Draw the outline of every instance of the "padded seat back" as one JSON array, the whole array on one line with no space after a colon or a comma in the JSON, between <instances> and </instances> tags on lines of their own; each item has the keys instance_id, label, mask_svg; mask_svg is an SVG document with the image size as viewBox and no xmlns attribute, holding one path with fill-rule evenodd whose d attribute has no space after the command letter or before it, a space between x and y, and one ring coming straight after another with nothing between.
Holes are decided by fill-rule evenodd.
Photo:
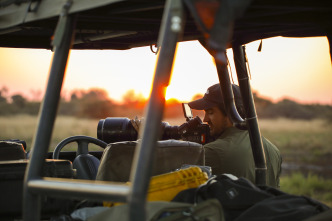
<instances>
[{"instance_id":1,"label":"padded seat back","mask_svg":"<svg viewBox=\"0 0 332 221\"><path fill-rule=\"evenodd\" d=\"M153 176L173 171L185 164L196 165L205 165L204 156L204 149L202 145L194 142L173 140L165 140L163 141L158 141L154 159ZM127 142L110 143L104 151L97 174L96 180L123 182L129 181L130 174L134 155L137 143L137 141L125 141Z\"/></svg>"},{"instance_id":2,"label":"padded seat back","mask_svg":"<svg viewBox=\"0 0 332 221\"><path fill-rule=\"evenodd\" d=\"M24 149L23 144L15 142L7 141L0 141L0 161L18 160L22 159L26 159L26 153Z\"/></svg>"},{"instance_id":3,"label":"padded seat back","mask_svg":"<svg viewBox=\"0 0 332 221\"><path fill-rule=\"evenodd\" d=\"M73 163L73 168L76 169L77 173L76 179L80 179L95 180L99 165L100 165L100 162L98 158L90 154L79 154L75 159Z\"/></svg>"}]
</instances>

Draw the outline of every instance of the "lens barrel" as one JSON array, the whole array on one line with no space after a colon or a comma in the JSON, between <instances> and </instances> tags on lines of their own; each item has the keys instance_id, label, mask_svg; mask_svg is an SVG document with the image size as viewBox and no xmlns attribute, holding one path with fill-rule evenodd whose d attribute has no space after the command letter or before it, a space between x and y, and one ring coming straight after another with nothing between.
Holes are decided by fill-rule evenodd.
<instances>
[{"instance_id":1,"label":"lens barrel","mask_svg":"<svg viewBox=\"0 0 332 221\"><path fill-rule=\"evenodd\" d=\"M124 118L108 117L110 118L103 119L99 121L97 129L97 138L107 143L110 143L124 141L134 141L138 139L138 134L137 132L131 123L129 118ZM162 122L161 125L162 130L162 134L160 138L161 140L174 139L180 139L181 136L178 132L178 126L171 126L166 122Z\"/></svg>"},{"instance_id":2,"label":"lens barrel","mask_svg":"<svg viewBox=\"0 0 332 221\"><path fill-rule=\"evenodd\" d=\"M110 143L124 141L133 141L137 140L138 133L132 125L129 118L122 118L108 117L110 118L103 119L99 121L97 129L97 138L107 143Z\"/></svg>"}]
</instances>

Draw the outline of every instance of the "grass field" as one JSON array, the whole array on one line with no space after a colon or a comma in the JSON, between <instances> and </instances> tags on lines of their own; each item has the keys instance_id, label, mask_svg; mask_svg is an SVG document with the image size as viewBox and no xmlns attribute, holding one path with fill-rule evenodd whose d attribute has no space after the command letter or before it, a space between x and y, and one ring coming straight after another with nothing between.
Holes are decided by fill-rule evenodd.
<instances>
[{"instance_id":1,"label":"grass field","mask_svg":"<svg viewBox=\"0 0 332 221\"><path fill-rule=\"evenodd\" d=\"M24 115L17 115L13 116L0 117L0 126L1 128L0 139L18 139L25 140L27 144L27 149L31 148L33 138L37 128L37 123L38 119L34 116ZM85 135L95 137L97 137L97 128L98 120L84 119L80 119L73 117L60 116L56 120L55 124L52 138L49 150L53 150L58 143L62 140L70 136L79 135Z\"/></svg>"},{"instance_id":2,"label":"grass field","mask_svg":"<svg viewBox=\"0 0 332 221\"><path fill-rule=\"evenodd\" d=\"M262 135L267 138L279 148L283 157L283 174L281 180L281 188L283 191L299 195L305 195L314 198L332 206L332 163L330 162L332 155L332 126L322 120L314 120L308 121L300 120L278 119L271 120L263 119L259 121ZM51 151L62 140L70 136L77 135L84 135L97 137L97 129L98 119L79 119L72 117L59 116L56 121L54 131L49 149ZM0 117L0 139L18 139L25 140L29 149L31 146L34 133L35 134L37 123L37 118L32 116L22 115L12 116ZM173 125L179 125L185 121L182 117L178 119L170 119L164 120Z\"/></svg>"}]
</instances>

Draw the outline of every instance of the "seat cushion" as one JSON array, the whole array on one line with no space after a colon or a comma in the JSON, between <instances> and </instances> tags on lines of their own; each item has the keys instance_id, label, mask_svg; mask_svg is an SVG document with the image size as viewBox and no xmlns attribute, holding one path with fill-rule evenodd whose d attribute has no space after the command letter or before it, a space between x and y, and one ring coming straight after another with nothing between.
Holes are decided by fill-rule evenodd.
<instances>
[{"instance_id":1,"label":"seat cushion","mask_svg":"<svg viewBox=\"0 0 332 221\"><path fill-rule=\"evenodd\" d=\"M153 165L153 176L173 171L185 164L196 165L205 165L204 156L204 149L202 145L194 142L174 140L165 140L163 141L158 141ZM136 149L137 141L128 141L122 142L112 143L108 145L103 154L96 178L98 180L108 181L125 182L129 181L130 173L135 150Z\"/></svg>"}]
</instances>

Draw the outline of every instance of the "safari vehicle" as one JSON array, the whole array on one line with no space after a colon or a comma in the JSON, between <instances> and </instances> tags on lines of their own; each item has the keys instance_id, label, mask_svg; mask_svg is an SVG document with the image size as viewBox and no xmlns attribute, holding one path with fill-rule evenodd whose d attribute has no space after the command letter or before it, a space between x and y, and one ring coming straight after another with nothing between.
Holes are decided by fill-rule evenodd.
<instances>
[{"instance_id":1,"label":"safari vehicle","mask_svg":"<svg viewBox=\"0 0 332 221\"><path fill-rule=\"evenodd\" d=\"M332 2L327 0L264 1L260 0L180 0L132 1L110 0L66 0L0 0L0 46L4 47L49 49L54 51L47 88L39 115L39 121L31 152L27 161L5 161L1 163L2 167L18 173L26 168L24 179L22 174L19 182L12 182L9 175L1 179L1 218L5 219L42 220L68 210L73 200L81 199L124 202L129 203L129 220L146 220L146 195L152 171L152 166L156 151L155 147L159 136L165 101L165 91L169 83L176 45L180 41L199 40L214 58L228 113L236 126L247 125L250 134L253 153L256 165L256 185L265 184L266 168L266 161L262 147L260 135L250 83L246 67L245 51L242 46L252 41L278 36L297 37L327 36L330 42L332 37ZM137 145L131 169L131 186L120 182L109 182L74 179L71 169L71 163L81 155L88 155L88 143L95 143L104 148L108 144L96 138L78 136L69 138L60 143L53 154L53 158L47 153L57 112L69 50L90 49L117 49L121 50L156 44L159 50L153 86L146 111L141 140ZM229 47L233 49L236 68L247 116L243 120L236 111L227 66L225 51ZM63 146L75 140L78 144L77 152L59 152ZM90 172L83 162L76 165L77 173L86 174ZM102 151L93 158L88 160L94 166L95 158L100 159ZM66 168L62 174L56 168Z\"/></svg>"}]
</instances>

